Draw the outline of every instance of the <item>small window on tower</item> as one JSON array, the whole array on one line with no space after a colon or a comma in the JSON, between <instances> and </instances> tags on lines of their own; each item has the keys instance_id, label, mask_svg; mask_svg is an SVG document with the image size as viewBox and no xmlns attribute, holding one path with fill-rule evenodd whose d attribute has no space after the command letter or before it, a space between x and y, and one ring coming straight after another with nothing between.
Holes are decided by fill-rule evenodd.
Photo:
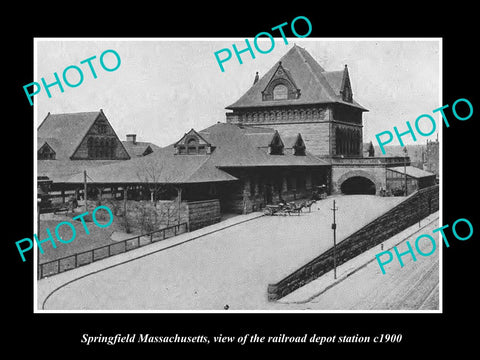
<instances>
[{"instance_id":1,"label":"small window on tower","mask_svg":"<svg viewBox=\"0 0 480 360\"><path fill-rule=\"evenodd\" d=\"M288 89L285 85L279 84L273 89L273 99L276 100L280 100L287 99L288 97Z\"/></svg>"}]
</instances>

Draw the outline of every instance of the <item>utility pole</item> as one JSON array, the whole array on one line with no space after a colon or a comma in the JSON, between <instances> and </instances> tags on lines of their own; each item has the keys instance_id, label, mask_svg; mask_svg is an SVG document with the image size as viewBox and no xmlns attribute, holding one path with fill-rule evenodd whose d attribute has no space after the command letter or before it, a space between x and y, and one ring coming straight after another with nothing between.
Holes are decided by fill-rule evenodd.
<instances>
[{"instance_id":1,"label":"utility pole","mask_svg":"<svg viewBox=\"0 0 480 360\"><path fill-rule=\"evenodd\" d=\"M40 237L40 203L38 200L38 193L37 195L37 236ZM36 246L37 250L36 249L37 267L37 280L40 280L41 278L41 269L39 261L39 248L40 247Z\"/></svg>"},{"instance_id":2,"label":"utility pole","mask_svg":"<svg viewBox=\"0 0 480 360\"><path fill-rule=\"evenodd\" d=\"M85 169L84 171L84 194L85 208L85 212L88 212L87 205L87 173Z\"/></svg>"},{"instance_id":3,"label":"utility pole","mask_svg":"<svg viewBox=\"0 0 480 360\"><path fill-rule=\"evenodd\" d=\"M336 219L335 214L338 209L336 206L335 200L333 200L333 208L331 209L333 212L333 219L332 228L333 232L334 252L333 256L334 270L334 279L336 279Z\"/></svg>"},{"instance_id":4,"label":"utility pole","mask_svg":"<svg viewBox=\"0 0 480 360\"><path fill-rule=\"evenodd\" d=\"M407 150L406 145L403 149L404 153L404 167L405 185L405 196L409 195L408 194L407 177L406 167L407 159Z\"/></svg>"}]
</instances>

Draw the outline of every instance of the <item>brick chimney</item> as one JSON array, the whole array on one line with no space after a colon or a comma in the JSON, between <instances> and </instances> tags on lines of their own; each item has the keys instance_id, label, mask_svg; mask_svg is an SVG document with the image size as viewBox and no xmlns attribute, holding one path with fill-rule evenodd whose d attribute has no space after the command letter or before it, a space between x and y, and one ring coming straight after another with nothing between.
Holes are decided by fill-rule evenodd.
<instances>
[{"instance_id":1,"label":"brick chimney","mask_svg":"<svg viewBox=\"0 0 480 360\"><path fill-rule=\"evenodd\" d=\"M126 136L126 140L129 142L133 142L131 143L136 144L136 134L128 134Z\"/></svg>"}]
</instances>

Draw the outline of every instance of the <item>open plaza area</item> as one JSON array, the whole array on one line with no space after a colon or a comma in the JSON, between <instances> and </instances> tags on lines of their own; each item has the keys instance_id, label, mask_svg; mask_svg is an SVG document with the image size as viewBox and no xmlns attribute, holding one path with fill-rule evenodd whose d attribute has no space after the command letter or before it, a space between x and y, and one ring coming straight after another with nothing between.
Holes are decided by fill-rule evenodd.
<instances>
[{"instance_id":1,"label":"open plaza area","mask_svg":"<svg viewBox=\"0 0 480 360\"><path fill-rule=\"evenodd\" d=\"M278 310L323 309L322 302L316 299L304 304L293 301L268 302L267 297L268 284L275 283L322 252L333 246L332 229L331 231L333 198L337 205L337 242L341 240L400 202L402 198L393 197L387 198L369 195L330 196L316 203L309 213L307 209L298 216L260 216L222 229L220 223L199 230L207 235L196 237L196 232L187 233L152 245L115 256L115 264L98 262L49 278L38 281L38 304L46 310L115 310ZM382 275L376 263L371 263L376 273L355 283L368 289L368 283L375 284L379 281L386 281L387 277ZM347 287L344 294L336 294L335 299L350 298L354 303L355 291ZM420 274L403 270L398 266L397 276ZM438 267L433 270L438 283ZM88 267L95 267L94 272L89 274ZM332 308L331 304L326 303L325 309ZM64 276L63 284L57 279ZM365 304L365 308L370 308L372 304ZM187 238L195 238L187 242Z\"/></svg>"}]
</instances>

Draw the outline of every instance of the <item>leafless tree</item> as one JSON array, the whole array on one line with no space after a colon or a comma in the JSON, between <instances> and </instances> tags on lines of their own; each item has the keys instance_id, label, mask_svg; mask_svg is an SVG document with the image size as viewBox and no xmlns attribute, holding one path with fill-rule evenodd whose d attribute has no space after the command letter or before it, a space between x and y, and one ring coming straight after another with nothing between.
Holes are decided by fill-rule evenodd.
<instances>
[{"instance_id":1,"label":"leafless tree","mask_svg":"<svg viewBox=\"0 0 480 360\"><path fill-rule=\"evenodd\" d=\"M148 189L150 193L150 202L153 207L153 220L146 209L141 212L145 218L141 221L149 228L157 228L160 223L162 223L169 227L170 221L175 218L180 219L180 206L170 201L159 204L158 203L159 198L169 189L167 184L170 178L165 173L164 163L161 158L154 155L151 156L146 156L138 160L136 174L138 178ZM178 203L181 201L180 195ZM144 204L144 208L148 205Z\"/></svg>"},{"instance_id":2,"label":"leafless tree","mask_svg":"<svg viewBox=\"0 0 480 360\"><path fill-rule=\"evenodd\" d=\"M166 191L165 181L169 180L165 178L165 174L163 173L164 165L160 158L156 156L147 156L142 158L138 160L136 174L138 178L142 183L146 185L150 193L150 199L151 203L155 204L160 194Z\"/></svg>"}]
</instances>

